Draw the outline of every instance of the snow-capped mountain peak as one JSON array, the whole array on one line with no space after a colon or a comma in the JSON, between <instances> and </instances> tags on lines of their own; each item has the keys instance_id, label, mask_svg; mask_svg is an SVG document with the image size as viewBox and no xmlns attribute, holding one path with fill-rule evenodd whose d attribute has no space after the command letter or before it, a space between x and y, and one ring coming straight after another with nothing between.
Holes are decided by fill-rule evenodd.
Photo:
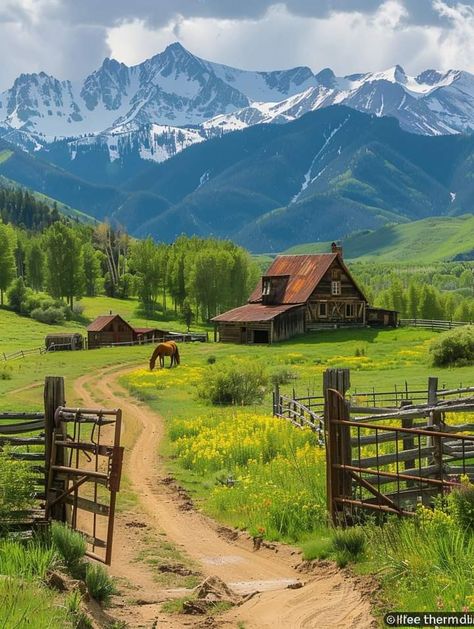
<instances>
[{"instance_id":1,"label":"snow-capped mountain peak","mask_svg":"<svg viewBox=\"0 0 474 629\"><path fill-rule=\"evenodd\" d=\"M413 133L436 134L471 132L474 128L474 76L465 71L451 70L443 73L431 68L411 77L399 64L381 71L338 76L328 67L315 74L307 65L272 71L244 70L202 59L175 42L159 53L135 66L129 66L114 59L106 58L100 67L83 80L61 80L43 73L19 75L10 89L0 94L0 137L7 137L26 150L36 150L62 138L70 139L71 157L76 156L78 146L107 146L111 159L120 159L126 146L133 147L143 159L162 160L191 144L214 135L260 123L285 123L313 110L339 103L378 116L395 116L403 128Z\"/></svg>"}]
</instances>

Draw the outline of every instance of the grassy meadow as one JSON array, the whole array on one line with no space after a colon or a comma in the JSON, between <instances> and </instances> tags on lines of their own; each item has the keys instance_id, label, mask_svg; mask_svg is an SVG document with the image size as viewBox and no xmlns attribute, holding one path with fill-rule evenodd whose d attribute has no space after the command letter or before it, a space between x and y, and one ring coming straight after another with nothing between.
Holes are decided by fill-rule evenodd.
<instances>
[{"instance_id":1,"label":"grassy meadow","mask_svg":"<svg viewBox=\"0 0 474 629\"><path fill-rule=\"evenodd\" d=\"M474 587L466 565L474 560L474 545L457 521L455 509L446 514L441 508L433 519L422 513L415 521L390 522L382 528L369 524L363 527L361 540L336 539L326 523L325 452L310 431L300 431L285 422L271 417L271 385L259 402L246 406L213 406L199 394L208 386L210 375L233 364L260 364L270 377L285 374L283 393L320 394L323 372L329 367L350 367L352 389L362 390L402 388L406 380L411 387L425 387L429 375L438 375L440 384L448 387L473 383L474 367L432 368L428 348L438 333L416 329L321 331L271 346L247 346L196 343L181 346L181 367L171 370L148 371L149 346L128 347L34 355L0 365L0 409L37 409L42 407L42 382L45 375L65 375L68 402L74 403L71 382L82 375L109 365L130 365L131 372L121 379L130 392L165 417L167 436L161 447L171 473L189 490L198 508L224 523L246 530L252 535L299 544L306 558L333 558L341 565L351 562L357 572L379 574L387 606L395 603L399 609L459 609L472 603ZM51 327L0 309L0 351L39 346ZM64 329L84 330L85 321L113 310L137 326L150 324L136 313L136 301L101 298L84 299L84 323L65 322ZM133 496L126 489L124 498L133 502ZM180 322L172 322L171 328L179 330Z\"/></svg>"}]
</instances>

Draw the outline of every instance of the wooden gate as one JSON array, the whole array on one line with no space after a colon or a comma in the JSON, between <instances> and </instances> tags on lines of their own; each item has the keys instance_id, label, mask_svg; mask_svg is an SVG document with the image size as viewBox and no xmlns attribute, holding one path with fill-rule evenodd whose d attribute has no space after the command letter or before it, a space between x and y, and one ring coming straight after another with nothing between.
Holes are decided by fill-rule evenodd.
<instances>
[{"instance_id":1,"label":"wooden gate","mask_svg":"<svg viewBox=\"0 0 474 629\"><path fill-rule=\"evenodd\" d=\"M46 377L44 392L44 413L0 413L0 447L10 444L12 448L10 455L15 458L31 462L32 488L36 500L34 508L28 512L15 514L15 522L2 522L8 528L30 528L55 520L65 522L83 534L88 544L87 555L107 564L111 562L116 499L120 487L123 453L123 449L120 445L121 423L121 410L69 408L65 405L64 380L58 377Z\"/></svg>"},{"instance_id":2,"label":"wooden gate","mask_svg":"<svg viewBox=\"0 0 474 629\"><path fill-rule=\"evenodd\" d=\"M438 378L429 378L427 389L411 389L407 383L390 391L357 391L351 387L349 369L329 369L324 374L322 395L310 395L301 397L281 395L277 387L274 393L273 414L300 428L308 427L319 434L319 444L326 446L327 501L328 511L334 524L351 524L365 511L413 516L417 504L432 505L434 497L448 492L454 487L459 487L460 477L465 475L474 481L474 387L462 387L450 390L438 388Z\"/></svg>"},{"instance_id":3,"label":"wooden gate","mask_svg":"<svg viewBox=\"0 0 474 629\"><path fill-rule=\"evenodd\" d=\"M327 389L325 420L328 510L334 524L351 523L360 515L360 509L403 515L413 515L416 504L432 505L434 495L441 495L459 486L461 474L474 479L474 466L472 462L474 455L474 389L468 388L445 391L437 391L437 378L430 378L425 402L418 401L414 404L410 399L401 400L400 407L368 406L361 397L350 400L336 387Z\"/></svg>"}]
</instances>

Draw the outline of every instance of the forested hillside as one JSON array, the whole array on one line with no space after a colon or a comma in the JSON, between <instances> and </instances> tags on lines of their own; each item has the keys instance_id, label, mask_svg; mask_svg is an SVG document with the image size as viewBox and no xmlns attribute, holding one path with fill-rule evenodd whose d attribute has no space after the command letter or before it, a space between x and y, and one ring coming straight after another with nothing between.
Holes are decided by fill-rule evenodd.
<instances>
[{"instance_id":1,"label":"forested hillside","mask_svg":"<svg viewBox=\"0 0 474 629\"><path fill-rule=\"evenodd\" d=\"M473 212L474 189L470 175L474 153L474 139L470 136L420 136L403 131L395 119L364 114L343 106L332 106L306 115L290 123L257 125L191 146L161 164L130 169L127 156L110 164L114 185L98 185L96 177L85 180L32 154L28 154L0 140L0 174L70 205L99 219L122 225L133 235L171 242L181 234L229 238L254 252L277 252L299 243L349 237L354 231L373 230L388 224L402 224L430 217L460 215ZM75 173L87 176L96 163L97 155L84 149L76 155ZM101 181L111 181L105 175Z\"/></svg>"},{"instance_id":2,"label":"forested hillside","mask_svg":"<svg viewBox=\"0 0 474 629\"><path fill-rule=\"evenodd\" d=\"M171 244L155 244L151 239L133 240L126 232L104 223L96 225L82 224L60 215L56 208L37 201L32 195L21 190L0 190L0 283L0 302L19 312L49 323L59 322L65 318L81 315L81 309L74 301L84 295L91 296L103 293L109 296L124 298L138 295L143 313L153 318L168 309L188 320L207 320L216 313L243 303L256 280L257 270L248 253L229 241L182 237Z\"/></svg>"}]
</instances>

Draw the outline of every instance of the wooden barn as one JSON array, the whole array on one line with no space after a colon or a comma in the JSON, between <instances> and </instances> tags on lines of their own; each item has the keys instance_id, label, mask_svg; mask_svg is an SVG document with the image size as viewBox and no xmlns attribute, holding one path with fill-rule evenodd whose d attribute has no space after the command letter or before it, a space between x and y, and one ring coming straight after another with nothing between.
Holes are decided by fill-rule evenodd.
<instances>
[{"instance_id":1,"label":"wooden barn","mask_svg":"<svg viewBox=\"0 0 474 629\"><path fill-rule=\"evenodd\" d=\"M295 335L314 330L341 327L362 327L367 325L368 302L362 291L358 286L344 262L341 247L333 243L331 253L314 255L285 255L277 256L250 296L247 304L219 315L213 318L221 342L248 343L271 343L287 339ZM377 316L378 309L373 308L370 315L379 322L387 320L383 315ZM397 318L396 312L392 314L389 325Z\"/></svg>"},{"instance_id":2,"label":"wooden barn","mask_svg":"<svg viewBox=\"0 0 474 629\"><path fill-rule=\"evenodd\" d=\"M144 343L162 340L169 332L153 328L134 328L118 314L111 314L97 317L87 328L88 338L88 348L91 349L107 345L118 344L133 344L142 342Z\"/></svg>"}]
</instances>

